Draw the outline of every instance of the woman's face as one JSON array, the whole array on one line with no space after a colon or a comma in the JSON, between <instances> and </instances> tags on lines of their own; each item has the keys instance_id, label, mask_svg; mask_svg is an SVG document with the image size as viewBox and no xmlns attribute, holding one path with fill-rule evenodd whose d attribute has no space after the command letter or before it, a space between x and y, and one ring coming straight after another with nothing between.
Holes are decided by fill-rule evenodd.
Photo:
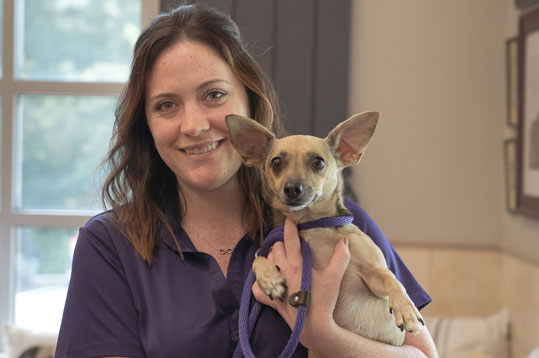
<instances>
[{"instance_id":1,"label":"woman's face","mask_svg":"<svg viewBox=\"0 0 539 358\"><path fill-rule=\"evenodd\" d=\"M242 163L241 158L231 144L225 120L225 115L232 114L249 115L248 97L245 88L235 76L228 65L213 48L199 42L189 41L181 41L166 50L158 57L149 74L146 86L146 96L145 101L147 122L157 150L162 159L176 175L182 190L211 190L218 189L235 179L238 170Z\"/></svg>"}]
</instances>

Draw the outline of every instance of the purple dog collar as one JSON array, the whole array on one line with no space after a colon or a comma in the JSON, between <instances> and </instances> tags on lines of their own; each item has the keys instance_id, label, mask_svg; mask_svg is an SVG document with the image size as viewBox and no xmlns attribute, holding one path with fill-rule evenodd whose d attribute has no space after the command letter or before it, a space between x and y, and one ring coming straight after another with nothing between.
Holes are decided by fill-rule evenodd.
<instances>
[{"instance_id":1,"label":"purple dog collar","mask_svg":"<svg viewBox=\"0 0 539 358\"><path fill-rule=\"evenodd\" d=\"M235 358L254 358L255 356L250 346L249 339L259 315L262 305L256 300L249 314L249 306L252 293L252 287L256 279L253 271L251 270L244 285L240 304L239 319L239 342L233 356ZM293 354L298 344L304 324L308 306L311 276L312 256L310 248L306 241L300 237L300 241L303 259L301 290L293 295L298 295L298 300L307 301L307 304L298 304L298 311L295 324L291 336L279 358L290 358ZM309 229L340 226L352 223L354 217L350 216L336 217L324 218L298 225L298 231ZM258 255L266 257L274 243L284 239L284 227L281 226L274 229L267 235L258 252Z\"/></svg>"}]
</instances>

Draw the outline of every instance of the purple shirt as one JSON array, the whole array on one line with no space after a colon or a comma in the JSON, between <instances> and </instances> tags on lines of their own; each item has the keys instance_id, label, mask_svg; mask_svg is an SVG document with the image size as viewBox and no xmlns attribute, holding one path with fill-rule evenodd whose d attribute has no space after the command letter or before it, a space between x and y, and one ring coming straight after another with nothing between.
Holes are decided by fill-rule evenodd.
<instances>
[{"instance_id":1,"label":"purple shirt","mask_svg":"<svg viewBox=\"0 0 539 358\"><path fill-rule=\"evenodd\" d=\"M213 256L197 251L177 221L168 217L186 259L182 261L171 236L164 229L161 234L159 248L150 267L144 262L128 241L108 219L105 213L92 218L80 231L73 260L72 273L55 358L74 357L79 358L109 356L119 356L163 358L194 357L231 357L238 342L238 313L243 283L246 279L259 243L243 237L232 253L226 279ZM375 223L357 204L347 199L345 203L355 216L355 224L372 238L382 250L390 268L405 287L417 307L422 308L432 300L419 285ZM250 343L257 357L278 357L292 332L277 312L264 306ZM293 357L308 357L305 348L300 345Z\"/></svg>"}]
</instances>

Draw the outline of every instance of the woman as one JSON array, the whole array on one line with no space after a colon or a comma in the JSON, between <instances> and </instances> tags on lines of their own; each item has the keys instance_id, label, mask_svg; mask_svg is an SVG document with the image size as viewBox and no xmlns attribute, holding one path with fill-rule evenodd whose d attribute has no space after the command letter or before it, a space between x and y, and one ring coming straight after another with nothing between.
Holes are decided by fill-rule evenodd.
<instances>
[{"instance_id":1,"label":"woman","mask_svg":"<svg viewBox=\"0 0 539 358\"><path fill-rule=\"evenodd\" d=\"M231 113L249 116L281 136L282 130L277 113L276 98L271 82L241 44L239 31L230 18L212 9L189 5L160 16L142 33L136 44L131 76L116 113L115 133L108 159L111 171L103 190L104 202L113 209L92 219L81 229L73 261L73 270L55 357L231 357L238 341L238 312L242 288L262 236L268 229L270 211L261 194L261 176L256 170L243 166L240 157L230 143L224 117ZM394 347L375 342L343 330L334 323L332 313L341 279L349 258L347 247L342 243L336 247L331 264L323 271L312 273L312 303L295 357L306 357L306 347L321 357L371 356L420 357L437 355L426 328L418 336L408 335L403 347ZM253 290L256 298L269 306L264 308L252 336L252 346L257 357L277 357L288 339L296 310L285 303L269 301L255 284ZM386 254L389 264L420 308L431 300L413 278L371 219L354 203L348 200L347 205L356 215L356 224L371 236ZM297 229L290 221L285 226L285 242L274 247L272 258L281 268L290 286L299 285L298 263L301 259Z\"/></svg>"}]
</instances>

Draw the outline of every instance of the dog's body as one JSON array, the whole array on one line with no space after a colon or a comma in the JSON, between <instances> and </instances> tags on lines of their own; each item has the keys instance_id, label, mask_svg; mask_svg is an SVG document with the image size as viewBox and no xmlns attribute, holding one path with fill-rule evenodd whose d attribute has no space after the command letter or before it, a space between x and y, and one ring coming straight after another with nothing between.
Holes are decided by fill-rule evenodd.
<instances>
[{"instance_id":1,"label":"dog's body","mask_svg":"<svg viewBox=\"0 0 539 358\"><path fill-rule=\"evenodd\" d=\"M227 122L233 144L243 158L246 165L261 167L265 174L267 199L274 210L275 225L281 225L286 216L298 224L326 217L350 215L343 203L341 169L358 162L373 134L378 120L378 112L366 112L352 117L338 126L324 139L308 136L293 136L277 139L265 128L252 120L234 115L227 116ZM310 245L313 256L313 269L324 269L328 264L338 240L347 237L351 259L342 281L339 296L334 313L335 322L342 327L366 337L394 345L402 345L404 338L404 330L415 333L419 331L419 322L423 323L422 318L402 285L388 268L382 252L370 238L352 223L339 227L302 230L300 234ZM258 284L272 298L284 298L286 287L283 277L271 262L265 258L257 257L253 265Z\"/></svg>"}]
</instances>

